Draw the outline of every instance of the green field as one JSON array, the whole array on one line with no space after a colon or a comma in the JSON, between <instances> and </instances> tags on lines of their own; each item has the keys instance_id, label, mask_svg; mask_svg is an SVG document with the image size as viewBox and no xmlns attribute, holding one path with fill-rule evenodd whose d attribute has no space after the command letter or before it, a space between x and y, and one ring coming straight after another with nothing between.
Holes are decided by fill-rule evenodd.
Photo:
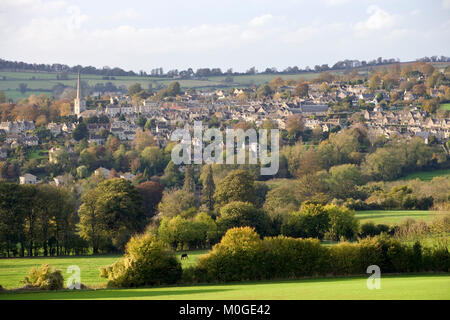
<instances>
[{"instance_id":1,"label":"green field","mask_svg":"<svg viewBox=\"0 0 450 320\"><path fill-rule=\"evenodd\" d=\"M450 169L441 169L443 170L425 171L415 172L407 175L399 180L410 180L419 179L423 181L429 181L433 179L435 177L450 177Z\"/></svg>"},{"instance_id":2,"label":"green field","mask_svg":"<svg viewBox=\"0 0 450 320\"><path fill-rule=\"evenodd\" d=\"M440 109L446 110L450 111L450 103L444 103L446 104L441 104L440 107Z\"/></svg>"},{"instance_id":3,"label":"green field","mask_svg":"<svg viewBox=\"0 0 450 320\"><path fill-rule=\"evenodd\" d=\"M37 300L52 299L134 299L189 300L193 299L204 300L251 300L266 299L270 300L299 299L311 300L316 299L430 299L440 299L445 300L450 299L450 276L446 274L429 274L423 275L381 276L381 290L369 290L366 285L367 277L329 278L308 279L287 281L254 282L229 284L164 287L132 289L112 289L48 292L0 293L0 300L31 299Z\"/></svg>"},{"instance_id":4,"label":"green field","mask_svg":"<svg viewBox=\"0 0 450 320\"><path fill-rule=\"evenodd\" d=\"M109 255L105 256L87 256L65 257L44 257L0 259L0 285L9 289L23 286L20 282L24 277L28 275L29 271L32 267L38 267L45 263L47 263L56 268L61 270L64 277L68 266L75 265L79 266L81 271L81 281L84 285L97 287L105 285L107 280L99 277L99 268L113 263L121 257L120 255ZM187 267L193 265L200 256L209 251L207 249L188 252L189 258L181 261L183 267ZM180 252L176 255L180 258Z\"/></svg>"},{"instance_id":5,"label":"green field","mask_svg":"<svg viewBox=\"0 0 450 320\"><path fill-rule=\"evenodd\" d=\"M236 87L249 87L253 85L259 86L264 83L269 82L280 75L268 74L258 74L254 75L241 75L233 76L233 83L224 83L226 76L214 76L196 80L190 79L176 79L152 77L122 76L116 76L114 80L104 80L102 75L82 75L82 81L86 81L91 86L100 83L110 82L117 86L128 86L135 83L140 83L143 88L147 88L151 84L155 87L161 86L166 86L171 82L178 81L183 89L192 88L198 89ZM16 72L10 72L0 71L0 90L3 90L9 99L17 100L21 98L27 97L32 94L37 95L42 93L50 95L52 89L56 84L60 83L68 86L75 87L77 79L77 74L72 74L68 75L68 80L56 80L56 73ZM311 72L311 73L281 75L281 77L286 80L291 79L296 81L300 78L309 79L316 77L319 74ZM18 89L20 83L26 83L28 90L23 95Z\"/></svg>"},{"instance_id":6,"label":"green field","mask_svg":"<svg viewBox=\"0 0 450 320\"><path fill-rule=\"evenodd\" d=\"M409 218L416 220L430 221L437 215L445 214L449 214L449 212L443 211L412 210L369 210L365 211L357 211L356 216L360 221L362 223L370 221L374 222L376 224L385 224L390 225L402 223L401 222L406 219Z\"/></svg>"}]
</instances>

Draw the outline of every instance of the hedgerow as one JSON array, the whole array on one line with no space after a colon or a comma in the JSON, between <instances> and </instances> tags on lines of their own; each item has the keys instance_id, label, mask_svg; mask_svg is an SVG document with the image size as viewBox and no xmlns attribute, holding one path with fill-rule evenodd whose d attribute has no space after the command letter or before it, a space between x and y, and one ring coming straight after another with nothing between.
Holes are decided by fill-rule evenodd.
<instances>
[{"instance_id":1,"label":"hedgerow","mask_svg":"<svg viewBox=\"0 0 450 320\"><path fill-rule=\"evenodd\" d=\"M220 242L214 246L211 252L200 258L195 268L191 268L184 279L194 282L212 281L221 282L285 278L295 278L307 276L344 275L354 275L365 274L368 266L373 265L378 265L383 273L392 273L426 271L443 271L448 272L450 267L450 255L447 249L438 249L422 248L418 242L413 245L404 244L397 240L383 235L364 239L357 243L351 243L345 242L329 247L321 245L318 239L298 239L281 236L261 239L257 233L250 227L229 229Z\"/></svg>"}]
</instances>

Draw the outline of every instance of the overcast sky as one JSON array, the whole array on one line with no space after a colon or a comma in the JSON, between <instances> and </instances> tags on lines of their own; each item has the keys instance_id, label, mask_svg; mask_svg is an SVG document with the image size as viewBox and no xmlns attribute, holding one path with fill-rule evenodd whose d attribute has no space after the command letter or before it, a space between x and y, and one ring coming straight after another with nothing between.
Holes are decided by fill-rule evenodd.
<instances>
[{"instance_id":1,"label":"overcast sky","mask_svg":"<svg viewBox=\"0 0 450 320\"><path fill-rule=\"evenodd\" d=\"M154 68L163 66L164 70L209 67L232 68L236 71L244 71L253 66L260 70L273 66L281 70L288 66L311 67L317 64L331 64L343 59L371 60L381 56L385 58L398 58L405 61L427 56L438 55L450 56L450 0L389 0L385 1L351 0L221 0L112 1L84 0L0 0L0 58L40 63L62 63L70 65L117 66L126 69L149 71Z\"/></svg>"}]
</instances>

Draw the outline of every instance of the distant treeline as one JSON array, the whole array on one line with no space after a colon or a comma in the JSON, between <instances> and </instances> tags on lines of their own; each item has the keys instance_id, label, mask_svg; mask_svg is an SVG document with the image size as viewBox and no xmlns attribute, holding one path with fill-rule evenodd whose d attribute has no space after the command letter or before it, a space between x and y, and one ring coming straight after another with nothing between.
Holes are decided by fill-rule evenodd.
<instances>
[{"instance_id":1,"label":"distant treeline","mask_svg":"<svg viewBox=\"0 0 450 320\"><path fill-rule=\"evenodd\" d=\"M290 66L282 70L277 70L277 68L267 68L263 71L259 71L254 67L249 68L246 72L235 72L230 68L223 72L220 68L200 68L195 71L191 68L184 70L173 69L164 73L163 68L158 68L152 69L150 73L143 71L136 72L132 71L126 71L118 67L112 68L106 66L102 68L98 68L91 66L84 66L78 65L71 67L64 64L40 64L11 61L0 59L0 70L19 71L49 72L64 73L76 73L79 71L84 74L100 75L109 77L120 76L164 77L185 79L188 78L201 78L211 76L257 74L288 74L310 72L320 72L332 70L342 70L356 68L390 64L400 62L398 59L385 59L380 57L369 61L351 60L347 59L337 62L330 67L328 64L316 65L310 68L309 65L303 69L296 66ZM436 62L450 62L450 58L443 56L434 56L430 57L423 57L415 61Z\"/></svg>"},{"instance_id":2,"label":"distant treeline","mask_svg":"<svg viewBox=\"0 0 450 320\"><path fill-rule=\"evenodd\" d=\"M120 68L114 68L104 67L100 69L92 66L84 66L79 65L71 67L67 65L63 64L44 64L28 63L15 61L11 61L0 59L0 70L21 71L48 72L65 73L76 73L79 71L84 74L88 74L108 76L143 76L147 74L136 73L133 71L126 71Z\"/></svg>"}]
</instances>

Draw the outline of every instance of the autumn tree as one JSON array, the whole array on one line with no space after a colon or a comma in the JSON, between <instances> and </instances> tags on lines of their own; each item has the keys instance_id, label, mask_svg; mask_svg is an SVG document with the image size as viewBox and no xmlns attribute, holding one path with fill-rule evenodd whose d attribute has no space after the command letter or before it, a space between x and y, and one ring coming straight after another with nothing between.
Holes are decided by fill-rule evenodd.
<instances>
[{"instance_id":1,"label":"autumn tree","mask_svg":"<svg viewBox=\"0 0 450 320\"><path fill-rule=\"evenodd\" d=\"M435 113L439 107L439 102L435 99L429 99L424 102L423 107L424 110L429 113Z\"/></svg>"},{"instance_id":2,"label":"autumn tree","mask_svg":"<svg viewBox=\"0 0 450 320\"><path fill-rule=\"evenodd\" d=\"M281 77L277 77L270 81L269 86L270 87L272 91L276 91L279 87L283 86L285 82L284 81Z\"/></svg>"},{"instance_id":3,"label":"autumn tree","mask_svg":"<svg viewBox=\"0 0 450 320\"><path fill-rule=\"evenodd\" d=\"M139 128L136 131L136 133L133 141L133 145L135 149L139 152L150 146L155 146L156 144L155 140L153 136L150 131L151 130L146 130Z\"/></svg>"},{"instance_id":4,"label":"autumn tree","mask_svg":"<svg viewBox=\"0 0 450 320\"><path fill-rule=\"evenodd\" d=\"M224 205L232 201L253 202L254 200L254 179L247 171L243 170L232 170L217 186L214 195L214 199L216 203L219 207Z\"/></svg>"},{"instance_id":5,"label":"autumn tree","mask_svg":"<svg viewBox=\"0 0 450 320\"><path fill-rule=\"evenodd\" d=\"M147 219L152 218L156 213L157 207L162 198L164 187L157 182L153 181L148 181L140 184L136 186L137 191L139 192L142 198L142 204L144 213Z\"/></svg>"},{"instance_id":6,"label":"autumn tree","mask_svg":"<svg viewBox=\"0 0 450 320\"><path fill-rule=\"evenodd\" d=\"M237 201L232 201L227 204L220 209L220 213L219 217L217 221L218 226L224 231L236 227L254 227L260 235L268 235L270 227L270 220L267 214L264 210L258 209L251 203L247 202Z\"/></svg>"},{"instance_id":7,"label":"autumn tree","mask_svg":"<svg viewBox=\"0 0 450 320\"><path fill-rule=\"evenodd\" d=\"M177 166L171 161L169 161L169 162L164 170L164 174L161 178L161 183L165 185L167 188L178 187L182 185L183 181L183 177Z\"/></svg>"},{"instance_id":8,"label":"autumn tree","mask_svg":"<svg viewBox=\"0 0 450 320\"><path fill-rule=\"evenodd\" d=\"M296 84L294 90L295 97L296 96L301 97L305 97L308 96L308 92L309 88L308 84L306 83L301 79L299 79Z\"/></svg>"},{"instance_id":9,"label":"autumn tree","mask_svg":"<svg viewBox=\"0 0 450 320\"><path fill-rule=\"evenodd\" d=\"M196 209L198 206L198 202L194 194L181 189L182 190L168 190L164 191L163 196L161 201L158 205L158 210L161 216L169 218L172 218L178 215L183 215L185 212L187 216L191 214L187 211L192 208Z\"/></svg>"},{"instance_id":10,"label":"autumn tree","mask_svg":"<svg viewBox=\"0 0 450 320\"><path fill-rule=\"evenodd\" d=\"M412 93L419 96L424 96L426 93L427 88L426 87L424 84L415 84L412 89Z\"/></svg>"},{"instance_id":11,"label":"autumn tree","mask_svg":"<svg viewBox=\"0 0 450 320\"><path fill-rule=\"evenodd\" d=\"M269 85L265 84L264 84L258 88L257 93L257 98L261 99L264 98L268 97L273 94L273 91Z\"/></svg>"},{"instance_id":12,"label":"autumn tree","mask_svg":"<svg viewBox=\"0 0 450 320\"><path fill-rule=\"evenodd\" d=\"M94 189L84 194L82 198L82 203L79 210L80 222L80 233L83 238L90 241L95 253L98 252L102 240L109 241L116 249L123 250L124 246L132 234L138 232L142 231L146 218L142 209L142 200L141 196L134 186L128 181L124 179L112 179L103 181Z\"/></svg>"},{"instance_id":13,"label":"autumn tree","mask_svg":"<svg viewBox=\"0 0 450 320\"><path fill-rule=\"evenodd\" d=\"M303 132L304 128L304 122L302 116L299 114L293 114L288 117L286 121L286 128L289 140L296 141L301 133Z\"/></svg>"},{"instance_id":14,"label":"autumn tree","mask_svg":"<svg viewBox=\"0 0 450 320\"><path fill-rule=\"evenodd\" d=\"M311 203L304 203L301 208L300 212L292 212L284 222L281 229L283 235L294 237L300 237L305 238L309 237L323 239L330 226L330 220L329 215L322 205Z\"/></svg>"}]
</instances>

